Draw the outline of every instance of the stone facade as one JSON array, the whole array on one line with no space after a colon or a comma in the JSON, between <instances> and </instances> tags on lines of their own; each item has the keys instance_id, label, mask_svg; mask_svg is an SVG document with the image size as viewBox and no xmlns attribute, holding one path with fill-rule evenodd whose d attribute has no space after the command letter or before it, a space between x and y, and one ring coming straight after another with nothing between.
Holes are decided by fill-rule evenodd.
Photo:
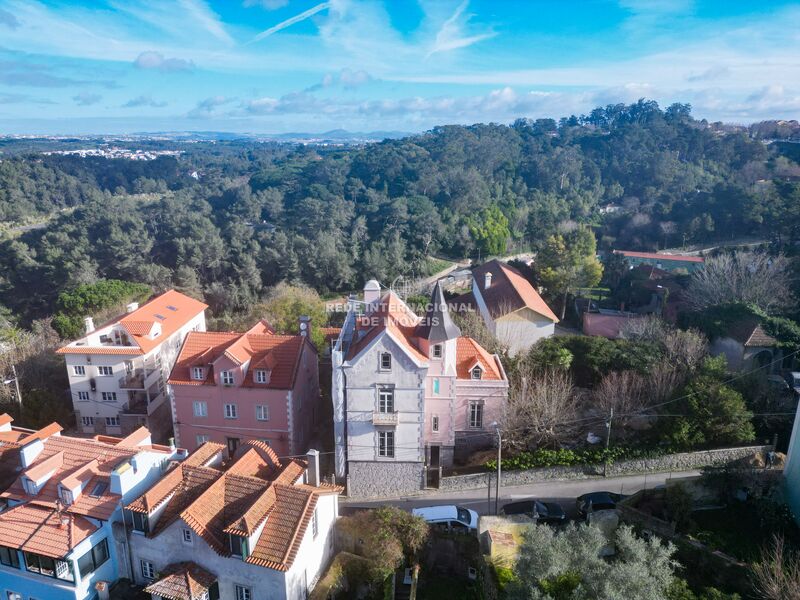
<instances>
[{"instance_id":1,"label":"stone facade","mask_svg":"<svg viewBox=\"0 0 800 600\"><path fill-rule=\"evenodd\" d=\"M422 463L416 462L369 462L349 461L348 487L348 498L389 497L418 493L424 488L424 467Z\"/></svg>"},{"instance_id":2,"label":"stone facade","mask_svg":"<svg viewBox=\"0 0 800 600\"><path fill-rule=\"evenodd\" d=\"M686 471L708 466L721 466L758 453L764 453L771 450L772 446L752 446L672 454L650 459L638 459L619 461L608 466L608 476L618 476L652 472ZM585 479L602 475L603 465L554 467L502 472L502 486L526 485L544 481ZM480 473L469 475L442 477L439 491L454 491L485 488L487 484L487 478L493 478L494 473Z\"/></svg>"}]
</instances>

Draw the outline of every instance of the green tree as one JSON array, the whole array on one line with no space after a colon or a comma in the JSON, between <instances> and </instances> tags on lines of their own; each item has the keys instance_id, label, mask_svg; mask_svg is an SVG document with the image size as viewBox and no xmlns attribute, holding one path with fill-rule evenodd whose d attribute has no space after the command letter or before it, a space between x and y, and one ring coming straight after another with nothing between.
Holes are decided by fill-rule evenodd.
<instances>
[{"instance_id":1,"label":"green tree","mask_svg":"<svg viewBox=\"0 0 800 600\"><path fill-rule=\"evenodd\" d=\"M474 239L477 246L482 252L484 256L496 256L503 255L506 251L508 240L510 238L509 221L497 205L492 205L483 209L477 217L467 219L471 235Z\"/></svg>"},{"instance_id":2,"label":"green tree","mask_svg":"<svg viewBox=\"0 0 800 600\"><path fill-rule=\"evenodd\" d=\"M273 289L265 302L255 308L254 312L267 320L278 333L296 335L298 331L300 316L307 316L311 318L311 340L319 350L325 343L323 334L320 328L327 324L327 314L324 303L317 293L311 288L281 283Z\"/></svg>"}]
</instances>

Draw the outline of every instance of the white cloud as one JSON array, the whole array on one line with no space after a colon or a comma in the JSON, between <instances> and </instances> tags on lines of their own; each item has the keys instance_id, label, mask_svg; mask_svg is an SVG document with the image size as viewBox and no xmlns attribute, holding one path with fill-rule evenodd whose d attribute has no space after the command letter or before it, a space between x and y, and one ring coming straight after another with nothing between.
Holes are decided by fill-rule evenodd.
<instances>
[{"instance_id":1,"label":"white cloud","mask_svg":"<svg viewBox=\"0 0 800 600\"><path fill-rule=\"evenodd\" d=\"M445 21L436 36L433 46L428 53L427 57L439 52L445 52L456 49L467 47L484 40L494 37L497 32L490 31L469 36L466 32L470 19L475 15L469 14L464 14L469 4L469 0L463 0L456 9L454 13Z\"/></svg>"},{"instance_id":2,"label":"white cloud","mask_svg":"<svg viewBox=\"0 0 800 600\"><path fill-rule=\"evenodd\" d=\"M226 44L233 45L234 41L225 29L223 24L218 15L211 10L206 3L201 0L180 0L180 5L184 8L185 12L199 23L213 36Z\"/></svg>"},{"instance_id":3,"label":"white cloud","mask_svg":"<svg viewBox=\"0 0 800 600\"><path fill-rule=\"evenodd\" d=\"M686 80L690 82L696 82L709 81L721 78L726 77L730 74L730 70L727 66L716 65L698 73L693 73L687 76Z\"/></svg>"},{"instance_id":4,"label":"white cloud","mask_svg":"<svg viewBox=\"0 0 800 600\"><path fill-rule=\"evenodd\" d=\"M320 12L331 7L331 2L324 2L281 22L276 25L271 27L255 36L251 42L257 42L269 36L290 26L307 19Z\"/></svg>"},{"instance_id":5,"label":"white cloud","mask_svg":"<svg viewBox=\"0 0 800 600\"><path fill-rule=\"evenodd\" d=\"M93 105L99 102L102 98L102 96L98 94L87 92L82 92L72 97L72 99L77 105L82 106L88 106Z\"/></svg>"},{"instance_id":6,"label":"white cloud","mask_svg":"<svg viewBox=\"0 0 800 600\"><path fill-rule=\"evenodd\" d=\"M192 61L179 58L167 58L159 52L153 51L146 51L139 54L134 62L134 66L141 69L151 69L163 72L170 72L191 71L196 67Z\"/></svg>"},{"instance_id":7,"label":"white cloud","mask_svg":"<svg viewBox=\"0 0 800 600\"><path fill-rule=\"evenodd\" d=\"M149 95L142 95L128 101L122 105L123 108L144 107L160 108L165 106L168 104L163 101L156 101Z\"/></svg>"},{"instance_id":8,"label":"white cloud","mask_svg":"<svg viewBox=\"0 0 800 600\"><path fill-rule=\"evenodd\" d=\"M245 0L243 4L245 7L260 6L268 10L276 10L285 6L289 4L289 0Z\"/></svg>"},{"instance_id":9,"label":"white cloud","mask_svg":"<svg viewBox=\"0 0 800 600\"><path fill-rule=\"evenodd\" d=\"M219 95L204 99L197 104L196 107L187 113L187 117L194 119L216 117L221 115L219 108L235 101L235 98L230 98Z\"/></svg>"}]
</instances>

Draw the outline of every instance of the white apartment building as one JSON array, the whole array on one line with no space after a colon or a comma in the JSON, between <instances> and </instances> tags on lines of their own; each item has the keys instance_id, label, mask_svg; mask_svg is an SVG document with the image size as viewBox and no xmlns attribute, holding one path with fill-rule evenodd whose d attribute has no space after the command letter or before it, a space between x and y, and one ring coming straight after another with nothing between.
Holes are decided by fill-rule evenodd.
<instances>
[{"instance_id":1,"label":"white apartment building","mask_svg":"<svg viewBox=\"0 0 800 600\"><path fill-rule=\"evenodd\" d=\"M56 353L64 355L70 383L71 396L79 429L86 433L114 435L126 435L143 425L149 428L155 441L164 442L171 434L172 417L166 382L185 338L190 331L205 331L205 304L171 289L140 307L135 302L127 306L127 313L97 328L90 316L85 319L86 335L59 349Z\"/></svg>"}]
</instances>

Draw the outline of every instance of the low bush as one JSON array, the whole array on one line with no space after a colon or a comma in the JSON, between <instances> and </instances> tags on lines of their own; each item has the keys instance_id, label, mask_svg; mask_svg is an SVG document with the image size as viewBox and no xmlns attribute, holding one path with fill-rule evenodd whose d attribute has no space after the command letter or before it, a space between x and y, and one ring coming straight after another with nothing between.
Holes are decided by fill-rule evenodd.
<instances>
[{"instance_id":1,"label":"low bush","mask_svg":"<svg viewBox=\"0 0 800 600\"><path fill-rule=\"evenodd\" d=\"M597 465L606 463L611 464L620 460L656 458L671 453L675 449L666 447L652 448L642 448L618 446L607 449L603 448L567 449L540 449L530 452L524 452L502 459L502 469L507 470L521 470L565 466ZM490 460L484 464L488 470L497 470L497 460Z\"/></svg>"}]
</instances>

